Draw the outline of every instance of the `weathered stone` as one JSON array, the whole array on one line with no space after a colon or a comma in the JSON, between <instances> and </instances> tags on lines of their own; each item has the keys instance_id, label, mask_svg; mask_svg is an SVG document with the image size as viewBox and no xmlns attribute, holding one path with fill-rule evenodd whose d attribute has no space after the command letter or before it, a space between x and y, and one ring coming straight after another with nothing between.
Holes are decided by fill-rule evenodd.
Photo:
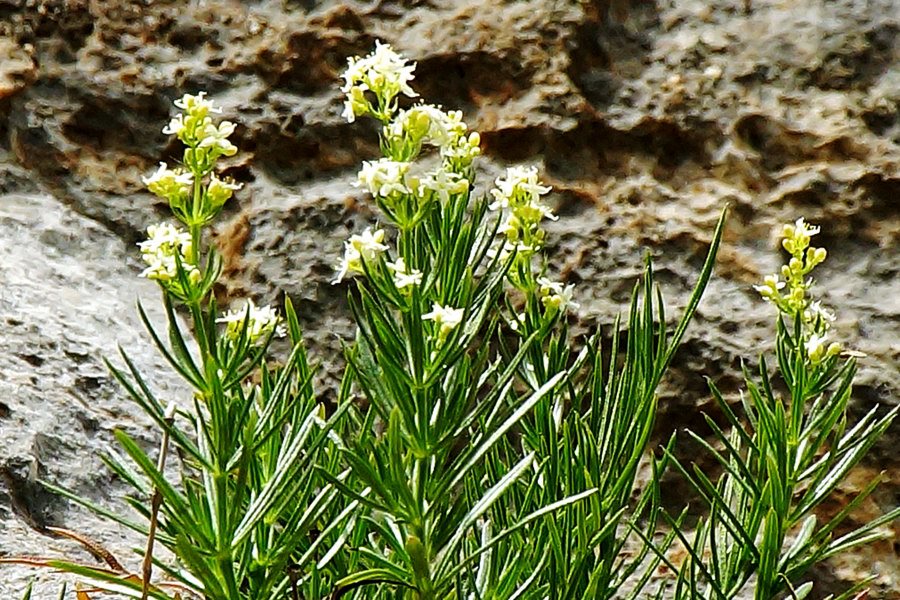
<instances>
[{"instance_id":1,"label":"weathered stone","mask_svg":"<svg viewBox=\"0 0 900 600\"><path fill-rule=\"evenodd\" d=\"M131 545L138 540L44 489L38 481L50 481L92 501L121 507L122 486L112 478L99 456L108 451L112 429L120 427L149 447L158 438L147 417L127 399L102 362L104 357L121 366L116 347L121 344L161 397L185 395L146 336L135 309L135 300L141 296L156 323L164 323L157 300L159 293L152 283L135 278L136 265L125 260L130 250L116 235L44 195L0 195L0 351L0 556L54 555L92 561L75 543L52 539L43 529L49 525L71 529L100 541L121 557L129 557ZM0 597L19 598L33 569L0 568ZM35 598L55 597L49 590L58 588L60 577L49 572L37 573L44 585L35 588Z\"/></svg>"},{"instance_id":2,"label":"weathered stone","mask_svg":"<svg viewBox=\"0 0 900 600\"><path fill-rule=\"evenodd\" d=\"M731 213L719 267L661 397L660 440L678 426L703 427L698 411L713 409L702 375L710 375L729 395L737 395L740 362L771 348L773 313L749 287L781 262L773 228L801 216L821 225L830 260L818 272L823 300L838 311L836 333L849 347L865 352L853 401L856 416L875 403L896 405L900 387L900 285L897 248L900 231L900 43L895 0L663 2L522 0L487 5L476 0L392 0L372 3L271 0L260 2L73 2L31 0L0 6L0 48L15 58L0 69L0 191L45 189L60 202L41 200L47 224L75 210L99 245L85 247L81 269L108 269L134 246L114 243L102 226L130 244L165 211L139 184L160 160L178 160L178 146L160 132L176 96L205 89L225 107L225 117L239 124L234 139L242 152L225 164L226 172L246 184L216 226L216 239L227 260L222 301L252 295L264 302L295 298L315 356L323 361L322 384L334 384L339 374L337 338L351 335L343 285L330 285L343 238L378 219L364 195L351 186L358 162L378 155L375 125L342 121L338 77L349 56L366 52L382 38L418 62L416 86L427 101L463 109L468 123L483 135L482 185L512 162L537 163L553 189L560 220L550 228L551 269L578 284L579 330L610 319L625 306L645 248L651 251L672 307L683 306L721 208L730 202ZM834 591L878 568L872 599L900 595L900 553L896 544L869 548L817 571L817 579ZM43 386L103 375L60 355L62 325L51 330L10 334L14 344L38 348L42 366L29 365L10 350L0 360L0 374L47 370ZM899 468L896 424L859 472ZM23 225L1 247L40 249L53 242ZM897 505L900 483L891 479L859 520ZM9 477L26 478L30 442L11 443ZM85 310L84 345L104 348L106 329ZM61 464L53 473L63 482L89 475ZM0 408L0 424L35 406ZM126 406L115 389L101 389L110 407ZM89 295L91 300L133 289L132 283ZM65 509L50 498L47 513L65 521ZM21 288L36 308L44 288ZM67 272L63 257L45 260L47 269ZM56 419L33 426L46 437ZM21 520L4 515L4 523L22 529ZM32 537L26 548L44 551L40 541Z\"/></svg>"}]
</instances>

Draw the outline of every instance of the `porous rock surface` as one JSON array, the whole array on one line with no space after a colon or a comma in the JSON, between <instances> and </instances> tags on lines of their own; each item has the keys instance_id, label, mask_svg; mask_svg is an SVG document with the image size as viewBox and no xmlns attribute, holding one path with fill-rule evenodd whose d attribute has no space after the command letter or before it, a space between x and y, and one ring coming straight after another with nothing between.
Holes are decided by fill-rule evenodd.
<instances>
[{"instance_id":1,"label":"porous rock surface","mask_svg":"<svg viewBox=\"0 0 900 600\"><path fill-rule=\"evenodd\" d=\"M142 189L140 179L160 161L178 158L178 144L160 132L180 94L206 90L224 107L224 117L236 122L237 156L224 162L225 173L246 184L216 226L216 240L227 258L222 300L251 295L261 302L296 301L315 356L323 361L322 394L336 382L340 370L337 340L352 334L345 303L346 286L330 284L343 239L378 219L363 193L352 187L358 162L378 156L375 126L342 121L338 77L349 56L366 53L382 38L418 63L415 84L424 100L463 110L468 124L482 134L481 182L489 182L511 163L538 164L561 219L548 228L552 270L577 286L577 330L608 322L625 307L644 252L651 251L672 310L684 305L721 208L730 204L730 217L716 274L661 396L660 440L677 428L701 425L700 411L713 409L702 375L709 375L731 396L739 391L739 362L771 349L773 312L749 287L780 265L775 226L802 216L824 228L816 242L829 248L829 260L817 271L822 299L838 313L836 336L865 355L854 394L855 416L877 403L895 405L900 384L900 289L897 243L900 236L900 29L897 0L641 0L394 0L333 2L312 0L227 1L5 0L0 5L0 314L0 553L44 554L73 547L31 531L46 520L89 533L117 547L127 547L118 530L89 519L34 485L35 475L112 500L117 492L93 452L108 441L111 427L125 426L151 443L151 430L106 374L98 356L113 355L115 342L128 347L165 386L167 380L130 307L138 294L152 301L153 287L139 280L135 245L146 225L165 216L164 207ZM900 598L900 545L889 540L817 569L816 597L874 574L870 598ZM897 424L841 491L845 499L874 472L886 469L887 483L855 518L861 523L897 505L900 494ZM9 598L26 573L6 567L0 574L0 594Z\"/></svg>"},{"instance_id":2,"label":"porous rock surface","mask_svg":"<svg viewBox=\"0 0 900 600\"><path fill-rule=\"evenodd\" d=\"M102 362L105 356L122 366L117 354L117 343L128 349L129 357L142 372L155 375L152 387L160 399L184 397L184 387L171 377L144 338L143 327L135 311L135 299L142 297L155 324L165 323L156 299L159 294L149 282L135 279L135 261L128 258L130 249L119 237L95 221L82 216L45 194L4 194L0 199L0 370L0 557L39 554L91 562L89 556L75 544L39 534L49 527L61 527L85 534L123 554L135 540L43 488L38 481L47 480L97 503L115 505L121 490L101 461L99 453L110 451L111 429L120 427L149 448L158 441L149 421L127 401ZM0 571L0 597L19 599L32 571L3 567ZM39 580L59 583L59 577L44 572ZM51 597L45 588L35 587L35 598Z\"/></svg>"}]
</instances>

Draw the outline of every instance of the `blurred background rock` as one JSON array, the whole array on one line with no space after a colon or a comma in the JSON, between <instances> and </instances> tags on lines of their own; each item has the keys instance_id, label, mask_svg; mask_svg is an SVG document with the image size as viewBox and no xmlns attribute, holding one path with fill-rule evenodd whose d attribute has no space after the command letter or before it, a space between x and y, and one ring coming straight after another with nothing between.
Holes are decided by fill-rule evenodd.
<instances>
[{"instance_id":1,"label":"blurred background rock","mask_svg":"<svg viewBox=\"0 0 900 600\"><path fill-rule=\"evenodd\" d=\"M237 157L225 161L225 173L246 184L215 225L215 240L227 259L220 300L252 296L260 303L295 300L316 358L323 362L319 388L329 397L340 371L338 339L353 335L345 304L346 285L330 286L343 239L378 218L364 195L352 186L359 161L378 156L376 127L370 122L343 122L338 78L349 56L366 54L380 38L418 63L415 86L426 101L464 110L466 121L483 136L482 184L486 185L513 161L536 164L554 190L550 199L561 218L549 228L551 268L577 288L576 332L610 320L625 307L645 249L652 251L667 298L675 308L683 305L722 206L732 206L717 273L662 392L658 440L687 425L704 431L700 410L714 410L702 376L707 375L736 398L740 363L771 347L773 311L749 287L781 263L774 227L802 216L819 225L830 258L819 270L823 300L837 311L836 333L852 348L865 353L854 395L855 415L876 403L893 405L900 389L900 122L900 7L895 0L528 0L232 1L0 0L0 555L61 553L90 560L81 550L34 530L55 524L91 535L126 557L135 540L40 489L34 480L44 477L109 505L122 493L95 455L109 444L111 428L124 426L151 446L156 433L116 387L101 362L120 342L159 383L162 394L177 396L180 390L151 348L132 307L139 296L155 307L155 286L139 279L137 242L148 224L166 217L166 207L144 190L140 180L162 160L179 159L179 144L160 132L178 96L206 89L236 124ZM876 575L870 598L900 598L900 544L888 540L816 569L814 597L841 590L866 575ZM895 425L826 511L833 511L875 472L886 469L889 481L853 518L865 522L900 500L900 426ZM17 597L31 571L6 567L0 570L1 597ZM674 477L665 480L674 505L687 493Z\"/></svg>"}]
</instances>

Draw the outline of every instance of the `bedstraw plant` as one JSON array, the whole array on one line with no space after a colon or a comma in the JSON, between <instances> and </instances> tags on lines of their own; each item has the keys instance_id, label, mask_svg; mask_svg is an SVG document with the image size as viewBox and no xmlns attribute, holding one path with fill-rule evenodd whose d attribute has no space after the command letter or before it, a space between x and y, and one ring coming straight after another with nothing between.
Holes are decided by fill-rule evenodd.
<instances>
[{"instance_id":1,"label":"bedstraw plant","mask_svg":"<svg viewBox=\"0 0 900 600\"><path fill-rule=\"evenodd\" d=\"M214 294L222 263L205 230L241 186L217 174L218 159L238 152L229 139L235 128L202 92L174 102L179 111L163 130L186 146L177 168L162 163L144 184L167 203L175 220L150 226L139 247L147 267L141 275L158 282L167 322L160 327L137 305L150 339L185 383L184 397L162 398L125 353L109 369L131 398L160 427L161 443L152 451L121 430L115 434L121 450L104 458L108 467L132 489L127 502L139 518L127 517L47 483L48 487L143 536L139 570L129 570L102 547L72 531L57 530L104 559L104 567L60 559L15 559L72 573L95 586L77 590L79 600L107 590L131 598L227 600L372 599L442 600L732 598L750 584L760 600L789 591L801 598L810 588L799 580L814 562L872 539L897 510L837 540L830 534L875 485L870 486L840 514L820 526L813 512L888 426L896 411L848 427L845 413L856 364L827 340L832 314L809 299L810 273L826 252L808 247L815 230L801 220L785 230L785 247L793 257L782 273L757 289L779 309L777 358L788 400L783 400L762 360L757 383L749 376L741 420L711 383L728 423L724 430L710 418L714 443L694 435L726 470L717 483L675 458L674 439L656 454L651 451L659 385L672 362L713 271L724 225L724 210L692 293L680 318L671 322L648 256L625 319L578 341L567 330L575 288L551 278L543 251L547 221L556 219L535 166L510 166L483 195L474 180L481 141L457 112L415 100L413 64L380 42L369 56L349 58L343 86L345 119L375 119L383 157L364 162L355 184L371 197L382 219L347 239L332 284L346 287L357 336L343 344L346 366L336 404L320 402L295 309L286 298L281 312L249 301L229 312L221 312ZM660 475L671 465L687 477L710 507L692 535L687 533L683 514L670 516L661 507ZM669 551L676 542L687 547L689 559L675 566ZM269 360L272 341L284 337L279 362ZM674 577L659 576L663 563Z\"/></svg>"},{"instance_id":2,"label":"bedstraw plant","mask_svg":"<svg viewBox=\"0 0 900 600\"><path fill-rule=\"evenodd\" d=\"M849 423L848 408L859 353L843 352L839 342L828 342L835 314L811 296L812 271L827 258L826 250L809 245L820 229L800 219L782 229L782 246L791 257L778 274L770 275L755 289L777 309L775 351L777 370L773 374L764 355L760 357L757 374L744 367L745 386L737 412L710 379L709 386L728 428L724 429L708 415L704 418L714 434L712 444L691 431L687 433L711 454L724 471L715 484L700 468L672 461L708 505L709 513L699 523L690 539L678 531L690 555L679 571L673 598L729 599L749 588L756 600L784 597L800 600L810 594L814 583L803 578L813 565L832 556L890 535L883 526L900 517L900 507L836 537L835 533L850 515L875 489L885 473L877 475L833 516L823 519L816 511L891 424L900 407L885 411L874 405L856 424ZM852 598L872 579L863 580L838 598Z\"/></svg>"}]
</instances>

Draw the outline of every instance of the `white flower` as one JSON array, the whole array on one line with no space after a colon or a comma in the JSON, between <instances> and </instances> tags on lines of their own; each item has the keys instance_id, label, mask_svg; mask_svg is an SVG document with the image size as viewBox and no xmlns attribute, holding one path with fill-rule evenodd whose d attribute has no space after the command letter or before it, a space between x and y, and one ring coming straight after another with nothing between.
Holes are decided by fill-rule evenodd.
<instances>
[{"instance_id":1,"label":"white flower","mask_svg":"<svg viewBox=\"0 0 900 600\"><path fill-rule=\"evenodd\" d=\"M799 236L809 238L821 232L820 227L811 225L805 222L805 219L801 217L797 219L793 225L788 224L783 227L783 236L789 238Z\"/></svg>"},{"instance_id":2,"label":"white flower","mask_svg":"<svg viewBox=\"0 0 900 600\"><path fill-rule=\"evenodd\" d=\"M192 241L191 236L187 231L168 223L160 223L155 225L150 225L147 230L148 235L148 239L138 244L142 252L153 253L158 253L162 247L179 247L186 253L190 251Z\"/></svg>"},{"instance_id":3,"label":"white flower","mask_svg":"<svg viewBox=\"0 0 900 600\"><path fill-rule=\"evenodd\" d=\"M526 315L523 313L515 313L512 318L508 320L508 325L512 331L517 332L525 326L525 319Z\"/></svg>"},{"instance_id":4,"label":"white flower","mask_svg":"<svg viewBox=\"0 0 900 600\"><path fill-rule=\"evenodd\" d=\"M244 307L238 310L228 312L222 317L216 320L216 323L226 323L225 336L235 342L239 339L246 321L246 339L252 344L274 332L277 337L284 337L287 333L275 309L269 306L257 307L252 300L248 299L245 303Z\"/></svg>"},{"instance_id":5,"label":"white flower","mask_svg":"<svg viewBox=\"0 0 900 600\"><path fill-rule=\"evenodd\" d=\"M509 239L514 240L518 238L522 223L515 215L509 214L500 226L498 231Z\"/></svg>"},{"instance_id":6,"label":"white flower","mask_svg":"<svg viewBox=\"0 0 900 600\"><path fill-rule=\"evenodd\" d=\"M558 220L558 216L554 215L550 208L536 200L515 207L511 210L523 223L532 224L536 224L545 218L554 221Z\"/></svg>"},{"instance_id":7,"label":"white flower","mask_svg":"<svg viewBox=\"0 0 900 600\"><path fill-rule=\"evenodd\" d=\"M343 105L344 107L340 116L345 119L350 123L354 123L358 114L355 109L356 108L354 104L351 100L346 100ZM362 115L362 112L358 113Z\"/></svg>"},{"instance_id":8,"label":"white flower","mask_svg":"<svg viewBox=\"0 0 900 600\"><path fill-rule=\"evenodd\" d=\"M505 241L489 248L486 254L488 259L492 261L498 257L501 263L506 262L513 252L520 256L528 256L534 253L537 249L536 247L522 242L514 243L509 241Z\"/></svg>"},{"instance_id":9,"label":"white flower","mask_svg":"<svg viewBox=\"0 0 900 600\"><path fill-rule=\"evenodd\" d=\"M183 130L185 129L186 125L184 121L184 115L180 113L171 119L168 125L163 128L162 133L169 135L180 135Z\"/></svg>"},{"instance_id":10,"label":"white flower","mask_svg":"<svg viewBox=\"0 0 900 600\"><path fill-rule=\"evenodd\" d=\"M812 301L804 314L805 319L809 322L814 322L819 319L824 323L826 328L837 319L836 318L834 312L823 306L820 301Z\"/></svg>"},{"instance_id":11,"label":"white flower","mask_svg":"<svg viewBox=\"0 0 900 600\"><path fill-rule=\"evenodd\" d=\"M217 126L211 123L206 124L203 130L203 137L198 145L201 147L210 147L215 149L220 153L226 156L232 156L237 152L237 148L227 139L235 130L235 124L228 121L223 121Z\"/></svg>"},{"instance_id":12,"label":"white flower","mask_svg":"<svg viewBox=\"0 0 900 600\"><path fill-rule=\"evenodd\" d=\"M177 108L183 109L190 116L201 119L207 116L208 113L222 113L221 109L214 107L213 101L205 99L206 92L201 91L196 95L186 94L180 99L175 101L174 104Z\"/></svg>"},{"instance_id":13,"label":"white flower","mask_svg":"<svg viewBox=\"0 0 900 600\"><path fill-rule=\"evenodd\" d=\"M451 195L462 194L469 190L469 181L458 174L444 169L439 169L430 172L420 179L418 191L419 195L424 197L429 192L433 193L442 203L446 204L449 200Z\"/></svg>"},{"instance_id":14,"label":"white flower","mask_svg":"<svg viewBox=\"0 0 900 600\"><path fill-rule=\"evenodd\" d=\"M404 177L409 168L409 163L394 161L387 158L383 158L377 161L364 161L362 168L358 174L358 181L354 185L358 187L365 186L373 196L387 197L395 193L406 194L411 193L404 181Z\"/></svg>"},{"instance_id":15,"label":"white flower","mask_svg":"<svg viewBox=\"0 0 900 600\"><path fill-rule=\"evenodd\" d=\"M446 306L442 306L437 303L433 303L431 312L422 315L422 319L434 321L440 328L439 333L439 337L444 340L451 331L461 323L464 313L464 309Z\"/></svg>"},{"instance_id":16,"label":"white flower","mask_svg":"<svg viewBox=\"0 0 900 600\"><path fill-rule=\"evenodd\" d=\"M828 339L826 334L821 335L813 333L804 345L808 356L813 363L817 363L824 357L825 351L825 343Z\"/></svg>"},{"instance_id":17,"label":"white flower","mask_svg":"<svg viewBox=\"0 0 900 600\"><path fill-rule=\"evenodd\" d=\"M384 238L384 231L380 229L373 233L369 227L360 235L353 235L344 244L345 252L341 263L338 268L339 272L332 284L340 283L349 273L364 273L363 262L371 262L380 254L389 248L382 243Z\"/></svg>"},{"instance_id":18,"label":"white flower","mask_svg":"<svg viewBox=\"0 0 900 600\"><path fill-rule=\"evenodd\" d=\"M540 202L540 196L549 192L551 188L540 184L538 180L536 167L517 167L508 168L506 176L496 179L496 188L490 191L496 200L488 207L492 210L508 209L510 214L503 226L503 231L511 243L523 238L529 243L540 246L543 236L538 224L545 218L557 220L550 208Z\"/></svg>"},{"instance_id":19,"label":"white flower","mask_svg":"<svg viewBox=\"0 0 900 600\"><path fill-rule=\"evenodd\" d=\"M177 265L179 260L191 281L197 281L200 276L199 270L191 263L192 245L191 235L187 232L168 223L163 223L149 226L147 230L148 240L139 243L143 260L149 265L139 276L166 282L177 279Z\"/></svg>"},{"instance_id":20,"label":"white flower","mask_svg":"<svg viewBox=\"0 0 900 600\"><path fill-rule=\"evenodd\" d=\"M193 178L192 174L181 169L170 170L165 162L160 162L158 170L154 174L149 177L143 177L142 180L151 192L159 196L167 199L188 194L193 183Z\"/></svg>"},{"instance_id":21,"label":"white flower","mask_svg":"<svg viewBox=\"0 0 900 600\"><path fill-rule=\"evenodd\" d=\"M780 280L777 274L765 276L763 285L755 285L752 287L766 299L771 299L778 296L778 291L785 287L785 282Z\"/></svg>"},{"instance_id":22,"label":"white flower","mask_svg":"<svg viewBox=\"0 0 900 600\"><path fill-rule=\"evenodd\" d=\"M519 201L519 203L530 203L537 202L540 196L549 192L552 188L539 184L537 168L533 166L529 167L514 166L507 169L506 176L499 178L495 181L496 189L490 190L496 201L489 207L493 210L513 206Z\"/></svg>"},{"instance_id":23,"label":"white flower","mask_svg":"<svg viewBox=\"0 0 900 600\"><path fill-rule=\"evenodd\" d=\"M394 277L394 281L395 287L399 290L415 285L420 285L423 278L423 273L416 269L408 269L402 257L393 262L386 263L389 270L393 271Z\"/></svg>"},{"instance_id":24,"label":"white flower","mask_svg":"<svg viewBox=\"0 0 900 600\"><path fill-rule=\"evenodd\" d=\"M573 296L574 285L570 284L565 286L561 283L552 281L544 277L540 277L537 281L542 302L544 306L552 310L565 310L567 307L578 308L580 305L572 300Z\"/></svg>"},{"instance_id":25,"label":"white flower","mask_svg":"<svg viewBox=\"0 0 900 600\"><path fill-rule=\"evenodd\" d=\"M365 95L365 85L351 87L348 93L344 105L344 109L342 113L342 117L346 118L349 123L353 123L357 117L365 114L371 109Z\"/></svg>"}]
</instances>

